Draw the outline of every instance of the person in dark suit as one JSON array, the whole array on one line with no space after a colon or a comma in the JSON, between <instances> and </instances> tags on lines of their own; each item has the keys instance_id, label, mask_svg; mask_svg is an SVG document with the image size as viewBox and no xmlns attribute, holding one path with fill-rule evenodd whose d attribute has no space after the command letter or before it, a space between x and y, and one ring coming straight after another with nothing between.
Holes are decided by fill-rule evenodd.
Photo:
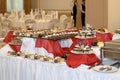
<instances>
[{"instance_id":1,"label":"person in dark suit","mask_svg":"<svg viewBox=\"0 0 120 80\"><path fill-rule=\"evenodd\" d=\"M82 0L81 9L81 17L82 23L82 27L85 27L85 0Z\"/></svg>"},{"instance_id":2,"label":"person in dark suit","mask_svg":"<svg viewBox=\"0 0 120 80\"><path fill-rule=\"evenodd\" d=\"M71 13L73 17L74 23L74 27L76 27L76 22L77 10L77 0L73 0L72 3L72 12Z\"/></svg>"}]
</instances>

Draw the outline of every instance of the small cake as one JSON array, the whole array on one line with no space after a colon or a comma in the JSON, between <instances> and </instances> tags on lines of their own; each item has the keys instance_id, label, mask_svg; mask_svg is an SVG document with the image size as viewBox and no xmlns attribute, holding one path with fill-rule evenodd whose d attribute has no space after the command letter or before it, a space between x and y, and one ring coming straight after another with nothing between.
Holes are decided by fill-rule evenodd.
<instances>
[{"instance_id":1,"label":"small cake","mask_svg":"<svg viewBox=\"0 0 120 80\"><path fill-rule=\"evenodd\" d=\"M17 54L17 56L21 56L21 52L17 52L16 56Z\"/></svg>"},{"instance_id":2,"label":"small cake","mask_svg":"<svg viewBox=\"0 0 120 80\"><path fill-rule=\"evenodd\" d=\"M8 55L16 55L16 52L12 51L8 51Z\"/></svg>"},{"instance_id":3,"label":"small cake","mask_svg":"<svg viewBox=\"0 0 120 80\"><path fill-rule=\"evenodd\" d=\"M33 59L35 58L35 54L30 54L30 58Z\"/></svg>"},{"instance_id":4,"label":"small cake","mask_svg":"<svg viewBox=\"0 0 120 80\"><path fill-rule=\"evenodd\" d=\"M53 62L53 58L46 56L44 57L44 61Z\"/></svg>"},{"instance_id":5,"label":"small cake","mask_svg":"<svg viewBox=\"0 0 120 80\"><path fill-rule=\"evenodd\" d=\"M65 59L60 57L56 57L54 60L55 63L61 63L65 62Z\"/></svg>"},{"instance_id":6,"label":"small cake","mask_svg":"<svg viewBox=\"0 0 120 80\"><path fill-rule=\"evenodd\" d=\"M34 54L25 54L25 58L29 58L34 59Z\"/></svg>"},{"instance_id":7,"label":"small cake","mask_svg":"<svg viewBox=\"0 0 120 80\"><path fill-rule=\"evenodd\" d=\"M37 55L38 56L39 55L35 54L34 57L34 59L38 59Z\"/></svg>"},{"instance_id":8,"label":"small cake","mask_svg":"<svg viewBox=\"0 0 120 80\"><path fill-rule=\"evenodd\" d=\"M40 55L38 55L37 58L38 59L42 61L44 60L44 56Z\"/></svg>"}]
</instances>

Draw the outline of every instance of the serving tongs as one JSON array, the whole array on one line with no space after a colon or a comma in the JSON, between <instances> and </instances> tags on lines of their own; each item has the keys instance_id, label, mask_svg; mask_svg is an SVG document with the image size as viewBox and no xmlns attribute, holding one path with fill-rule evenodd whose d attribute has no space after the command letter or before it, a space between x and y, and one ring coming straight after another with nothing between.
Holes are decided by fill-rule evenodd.
<instances>
[{"instance_id":1,"label":"serving tongs","mask_svg":"<svg viewBox=\"0 0 120 80\"><path fill-rule=\"evenodd\" d=\"M112 67L111 66L105 67L104 66L98 69L101 71L104 71L102 70L108 71L112 70Z\"/></svg>"},{"instance_id":2,"label":"serving tongs","mask_svg":"<svg viewBox=\"0 0 120 80\"><path fill-rule=\"evenodd\" d=\"M89 67L88 68L88 69L92 69L94 67L98 65L98 63L95 63L95 64Z\"/></svg>"}]
</instances>

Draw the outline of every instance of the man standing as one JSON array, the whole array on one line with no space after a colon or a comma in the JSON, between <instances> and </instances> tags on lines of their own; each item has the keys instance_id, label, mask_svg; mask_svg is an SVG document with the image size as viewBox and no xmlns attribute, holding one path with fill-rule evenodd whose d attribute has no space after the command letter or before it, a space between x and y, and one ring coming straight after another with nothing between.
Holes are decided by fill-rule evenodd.
<instances>
[{"instance_id":1,"label":"man standing","mask_svg":"<svg viewBox=\"0 0 120 80\"><path fill-rule=\"evenodd\" d=\"M74 27L76 27L76 22L77 10L77 0L73 0L72 3L72 12L71 13L73 17L74 23Z\"/></svg>"},{"instance_id":2,"label":"man standing","mask_svg":"<svg viewBox=\"0 0 120 80\"><path fill-rule=\"evenodd\" d=\"M85 27L85 0L82 0L81 9L81 17L82 23L82 27Z\"/></svg>"}]
</instances>

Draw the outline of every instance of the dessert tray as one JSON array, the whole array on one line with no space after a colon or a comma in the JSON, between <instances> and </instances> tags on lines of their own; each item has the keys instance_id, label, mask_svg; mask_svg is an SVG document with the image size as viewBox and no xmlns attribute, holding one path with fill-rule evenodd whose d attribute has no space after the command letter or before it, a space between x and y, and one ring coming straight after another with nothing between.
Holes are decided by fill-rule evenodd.
<instances>
[{"instance_id":1,"label":"dessert tray","mask_svg":"<svg viewBox=\"0 0 120 80\"><path fill-rule=\"evenodd\" d=\"M22 31L18 32L20 31L14 32L13 36L21 37L25 37L36 38L41 38L45 39L56 40L67 39L75 36L78 35L78 32L73 31L69 32L71 31L67 32L65 31L57 32L53 32L50 30L40 30L36 31L30 30L26 30L28 31Z\"/></svg>"},{"instance_id":2,"label":"dessert tray","mask_svg":"<svg viewBox=\"0 0 120 80\"><path fill-rule=\"evenodd\" d=\"M101 72L110 73L118 71L118 68L117 68L113 66L105 65L98 65L100 66L96 66L92 68L94 71Z\"/></svg>"},{"instance_id":3,"label":"dessert tray","mask_svg":"<svg viewBox=\"0 0 120 80\"><path fill-rule=\"evenodd\" d=\"M48 35L42 36L42 38L47 39L54 40L58 40L71 38L77 35L79 33L75 32L58 32L60 33L55 33Z\"/></svg>"},{"instance_id":4,"label":"dessert tray","mask_svg":"<svg viewBox=\"0 0 120 80\"><path fill-rule=\"evenodd\" d=\"M80 43L80 44L75 45L73 49L74 50L71 50L72 53L77 54L89 54L93 53L93 51L90 46L86 45L86 47L84 43Z\"/></svg>"},{"instance_id":5,"label":"dessert tray","mask_svg":"<svg viewBox=\"0 0 120 80\"><path fill-rule=\"evenodd\" d=\"M81 50L79 51L75 50L71 50L72 53L77 54L92 54L93 52L89 50Z\"/></svg>"},{"instance_id":6,"label":"dessert tray","mask_svg":"<svg viewBox=\"0 0 120 80\"><path fill-rule=\"evenodd\" d=\"M84 38L82 39L87 38L94 38L95 36L96 31L92 28L88 28L86 27L84 28L83 28L79 30L79 34L76 36L74 37L79 38Z\"/></svg>"}]
</instances>

